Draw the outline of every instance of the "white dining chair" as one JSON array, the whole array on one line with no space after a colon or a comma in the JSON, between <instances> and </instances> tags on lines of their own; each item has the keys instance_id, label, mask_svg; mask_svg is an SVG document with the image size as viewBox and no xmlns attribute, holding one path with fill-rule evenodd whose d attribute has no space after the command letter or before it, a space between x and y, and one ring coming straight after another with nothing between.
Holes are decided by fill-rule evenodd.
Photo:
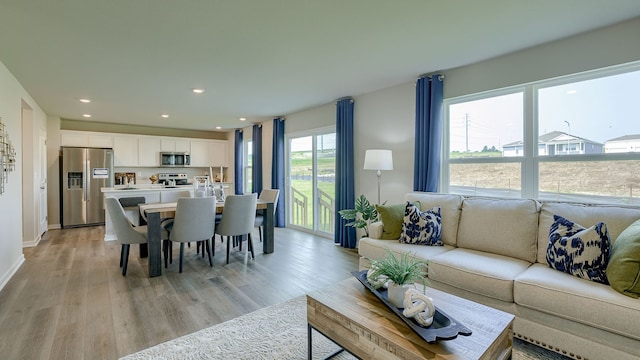
<instances>
[{"instance_id":1,"label":"white dining chair","mask_svg":"<svg viewBox=\"0 0 640 360\"><path fill-rule=\"evenodd\" d=\"M259 199L265 201L274 203L274 215L276 210L278 202L279 194L280 191L277 189L263 189L260 194ZM254 226L258 228L259 232L259 237L261 243L262 241L262 229L264 222L264 216L261 214L256 214L255 223L254 221Z\"/></svg>"},{"instance_id":2,"label":"white dining chair","mask_svg":"<svg viewBox=\"0 0 640 360\"><path fill-rule=\"evenodd\" d=\"M226 263L229 263L230 250L233 237L248 235L248 247L247 251L251 253L251 257L255 258L251 234L254 227L256 211L257 193L245 195L230 195L226 196L222 218L216 228L215 233L227 237L227 256Z\"/></svg>"},{"instance_id":3,"label":"white dining chair","mask_svg":"<svg viewBox=\"0 0 640 360\"><path fill-rule=\"evenodd\" d=\"M144 244L148 243L147 234L147 226L136 226L135 228L126 216L123 208L117 198L113 197L107 197L105 200L105 205L110 217L114 230L119 242L121 243L120 266L122 269L122 275L125 276L127 271L130 244ZM166 232L162 232L161 238L163 238L167 235Z\"/></svg>"},{"instance_id":4,"label":"white dining chair","mask_svg":"<svg viewBox=\"0 0 640 360\"><path fill-rule=\"evenodd\" d=\"M212 266L212 252L209 242L213 236L215 231L215 215L216 201L215 197L191 198L183 198L178 198L175 216L169 236L170 241L180 243L180 252L179 271L181 274L183 269L184 249L184 243L203 241L208 255L210 266ZM165 249L165 258L168 255Z\"/></svg>"}]
</instances>

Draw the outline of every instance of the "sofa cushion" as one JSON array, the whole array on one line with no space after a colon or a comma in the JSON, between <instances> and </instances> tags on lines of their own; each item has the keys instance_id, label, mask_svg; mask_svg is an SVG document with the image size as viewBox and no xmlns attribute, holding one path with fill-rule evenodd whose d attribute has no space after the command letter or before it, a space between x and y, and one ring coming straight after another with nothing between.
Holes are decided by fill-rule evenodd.
<instances>
[{"instance_id":1,"label":"sofa cushion","mask_svg":"<svg viewBox=\"0 0 640 360\"><path fill-rule=\"evenodd\" d=\"M387 256L386 248L390 250L398 257L402 254L408 251L414 254L419 258L426 260L429 260L435 256L454 249L452 246L445 245L443 246L416 246L400 243L397 241L366 238L363 238L359 240L358 251L359 255L369 259L377 260Z\"/></svg>"},{"instance_id":2,"label":"sofa cushion","mask_svg":"<svg viewBox=\"0 0 640 360\"><path fill-rule=\"evenodd\" d=\"M546 260L548 265L552 268L575 276L608 285L607 277L605 272L609 258L610 250L610 242L606 224L601 222L588 228L584 227L558 215L554 215L554 222L550 229Z\"/></svg>"},{"instance_id":3,"label":"sofa cushion","mask_svg":"<svg viewBox=\"0 0 640 360\"><path fill-rule=\"evenodd\" d=\"M618 237L614 243L606 273L612 288L623 294L637 299L640 294L640 219L625 229Z\"/></svg>"},{"instance_id":4,"label":"sofa cushion","mask_svg":"<svg viewBox=\"0 0 640 360\"><path fill-rule=\"evenodd\" d=\"M380 220L383 224L383 231L380 238L386 240L396 240L400 238L405 210L406 202L405 203L390 205L375 205Z\"/></svg>"},{"instance_id":5,"label":"sofa cushion","mask_svg":"<svg viewBox=\"0 0 640 360\"><path fill-rule=\"evenodd\" d=\"M441 234L442 230L441 217L441 212L440 207L435 207L422 212L417 206L407 202L405 209L405 213L402 225L402 230L399 241L403 243L418 245L427 245L442 246Z\"/></svg>"},{"instance_id":6,"label":"sofa cushion","mask_svg":"<svg viewBox=\"0 0 640 360\"><path fill-rule=\"evenodd\" d=\"M534 200L526 199L467 198L463 200L458 232L457 245L461 248L482 251L512 257L533 263L536 259L538 223L538 217L539 203ZM547 231L545 238L549 235Z\"/></svg>"},{"instance_id":7,"label":"sofa cushion","mask_svg":"<svg viewBox=\"0 0 640 360\"><path fill-rule=\"evenodd\" d=\"M582 279L554 270L543 264L534 264L524 272L516 277L514 287L515 301L518 306L522 306L542 312L553 315L636 339L640 339L640 328L633 319L640 319L640 301L623 295L615 291L609 286Z\"/></svg>"},{"instance_id":8,"label":"sofa cushion","mask_svg":"<svg viewBox=\"0 0 640 360\"><path fill-rule=\"evenodd\" d=\"M530 263L526 261L504 256L473 250L457 248L434 257L429 260L429 278L448 285L492 298L508 302L513 302L513 282L515 278L529 267Z\"/></svg>"},{"instance_id":9,"label":"sofa cushion","mask_svg":"<svg viewBox=\"0 0 640 360\"><path fill-rule=\"evenodd\" d=\"M413 192L405 194L405 201L419 201L421 210L426 210L438 206L441 208L442 225L442 242L447 245L456 246L457 233L462 201L463 197L459 195L445 194L422 192Z\"/></svg>"},{"instance_id":10,"label":"sofa cushion","mask_svg":"<svg viewBox=\"0 0 640 360\"><path fill-rule=\"evenodd\" d=\"M382 233L379 239L390 240L399 240L402 230L402 226L405 214L405 212L407 201L400 204L388 205L375 205L378 216L383 225ZM415 205L419 206L420 202L414 202Z\"/></svg>"},{"instance_id":11,"label":"sofa cushion","mask_svg":"<svg viewBox=\"0 0 640 360\"><path fill-rule=\"evenodd\" d=\"M622 231L634 222L640 218L640 209L621 206L572 204L557 202L543 202L540 212L538 231L538 245L537 262L546 264L546 252L549 230L553 221L553 216L558 215L570 219L579 224L590 225L602 222L606 223L612 245L615 245L615 241Z\"/></svg>"}]
</instances>

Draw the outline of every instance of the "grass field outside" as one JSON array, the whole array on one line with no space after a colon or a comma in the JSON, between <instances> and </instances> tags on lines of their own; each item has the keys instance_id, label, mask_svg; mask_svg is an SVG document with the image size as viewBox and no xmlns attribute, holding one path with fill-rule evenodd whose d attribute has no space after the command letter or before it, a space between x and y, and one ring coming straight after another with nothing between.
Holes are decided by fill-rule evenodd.
<instances>
[{"instance_id":1,"label":"grass field outside","mask_svg":"<svg viewBox=\"0 0 640 360\"><path fill-rule=\"evenodd\" d=\"M292 224L308 228L313 230L314 225L313 202L313 178L314 174L313 167L313 153L310 151L302 151L298 152L292 152L290 156L290 182L292 189L296 190L291 196L305 203L306 209L306 225L302 219L291 219ZM335 150L326 150L317 152L317 175L318 179L317 184L319 190L327 195L322 200L330 199L330 203L335 200ZM332 224L326 224L320 223L319 227L322 231L333 232L332 228ZM326 209L320 209L320 211L326 211Z\"/></svg>"},{"instance_id":2,"label":"grass field outside","mask_svg":"<svg viewBox=\"0 0 640 360\"><path fill-rule=\"evenodd\" d=\"M635 204L640 202L640 162L633 160L621 160L619 161L582 161L560 162L541 162L539 168L539 189L541 193L565 195L570 195L588 200L589 196L596 197L605 197L616 203L627 204ZM520 163L489 163L485 164L450 164L450 185L480 190L485 189L492 189L517 192L521 192L521 172Z\"/></svg>"}]
</instances>

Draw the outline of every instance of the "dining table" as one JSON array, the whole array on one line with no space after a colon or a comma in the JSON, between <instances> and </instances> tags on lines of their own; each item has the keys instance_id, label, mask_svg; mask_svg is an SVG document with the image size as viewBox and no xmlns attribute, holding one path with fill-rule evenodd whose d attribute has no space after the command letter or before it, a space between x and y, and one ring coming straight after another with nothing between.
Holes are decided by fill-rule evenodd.
<instances>
[{"instance_id":1,"label":"dining table","mask_svg":"<svg viewBox=\"0 0 640 360\"><path fill-rule=\"evenodd\" d=\"M149 266L149 276L153 277L162 275L162 257L161 221L168 218L175 218L177 202L168 202L166 203L157 203L139 204L140 214L147 219L147 231ZM263 246L263 253L268 254L274 252L274 203L258 199L256 205L256 210L261 212L264 217ZM224 202L216 202L216 214L224 214ZM215 219L210 220L215 222Z\"/></svg>"}]
</instances>

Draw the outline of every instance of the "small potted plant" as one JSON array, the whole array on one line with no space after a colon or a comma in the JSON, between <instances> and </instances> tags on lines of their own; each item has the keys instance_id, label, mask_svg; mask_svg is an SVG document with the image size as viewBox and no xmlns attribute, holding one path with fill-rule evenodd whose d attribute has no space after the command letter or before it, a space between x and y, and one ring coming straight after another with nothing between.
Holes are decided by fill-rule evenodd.
<instances>
[{"instance_id":1,"label":"small potted plant","mask_svg":"<svg viewBox=\"0 0 640 360\"><path fill-rule=\"evenodd\" d=\"M350 220L352 221L344 225L349 226L359 229L364 229L366 236L369 237L368 227L371 222L377 220L378 214L375 205L371 204L364 195L361 195L355 200L354 209L348 209L340 210L339 213L342 218L346 220Z\"/></svg>"},{"instance_id":2,"label":"small potted plant","mask_svg":"<svg viewBox=\"0 0 640 360\"><path fill-rule=\"evenodd\" d=\"M429 283L427 279L428 274L426 270L428 262L417 258L408 252L404 253L398 258L387 248L387 254L384 258L377 260L371 260L371 270L367 273L367 278L374 288L378 288L386 283L388 290L388 299L391 304L399 308L403 308L403 302L405 293L408 286L413 285L418 281L425 286ZM384 281L380 281L381 277Z\"/></svg>"}]
</instances>

